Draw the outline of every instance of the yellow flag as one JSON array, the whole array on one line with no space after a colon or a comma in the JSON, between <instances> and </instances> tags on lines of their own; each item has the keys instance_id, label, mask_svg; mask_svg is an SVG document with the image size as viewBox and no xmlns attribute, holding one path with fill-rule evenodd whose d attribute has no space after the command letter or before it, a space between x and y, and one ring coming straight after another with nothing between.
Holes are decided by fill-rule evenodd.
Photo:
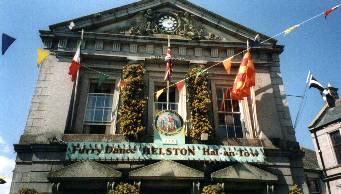
<instances>
[{"instance_id":1,"label":"yellow flag","mask_svg":"<svg viewBox=\"0 0 341 194\"><path fill-rule=\"evenodd\" d=\"M297 25L295 25L291 27L290 27L284 31L284 36L285 36L300 26L298 23Z\"/></svg>"},{"instance_id":2,"label":"yellow flag","mask_svg":"<svg viewBox=\"0 0 341 194\"><path fill-rule=\"evenodd\" d=\"M227 58L229 59L225 59L223 62L224 67L228 75L229 73L230 75L230 70L232 65L232 61L231 58Z\"/></svg>"},{"instance_id":3,"label":"yellow flag","mask_svg":"<svg viewBox=\"0 0 341 194\"><path fill-rule=\"evenodd\" d=\"M158 100L159 96L163 93L164 89L160 89L162 90L158 90L156 93L156 100Z\"/></svg>"},{"instance_id":4,"label":"yellow flag","mask_svg":"<svg viewBox=\"0 0 341 194\"><path fill-rule=\"evenodd\" d=\"M41 65L46 58L49 54L49 51L47 50L42 49L38 48L38 53L37 64L40 65Z\"/></svg>"}]
</instances>

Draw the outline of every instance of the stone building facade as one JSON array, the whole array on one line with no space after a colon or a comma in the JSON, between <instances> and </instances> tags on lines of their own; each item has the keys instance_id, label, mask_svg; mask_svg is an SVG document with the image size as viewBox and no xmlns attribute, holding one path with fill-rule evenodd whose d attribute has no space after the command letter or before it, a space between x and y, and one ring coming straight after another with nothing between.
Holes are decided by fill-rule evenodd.
<instances>
[{"instance_id":1,"label":"stone building facade","mask_svg":"<svg viewBox=\"0 0 341 194\"><path fill-rule=\"evenodd\" d=\"M341 131L340 133L341 125L341 100L337 99L334 107L328 107L326 103L311 123L309 127L312 137L315 148L318 161L320 166L323 171L323 181L325 182L326 188L327 193L334 194L341 193L341 150L340 146L341 140Z\"/></svg>"},{"instance_id":2,"label":"stone building facade","mask_svg":"<svg viewBox=\"0 0 341 194\"><path fill-rule=\"evenodd\" d=\"M40 35L45 47L51 54L39 69L39 75L24 132L15 148L17 156L10 194L16 193L20 188L34 188L43 193L105 193L120 182L134 183L139 186L141 193L199 193L205 185L218 184L227 193L267 193L286 194L295 183L301 187L306 186L302 159L304 155L299 146L292 125L280 70L279 56L283 51L284 47L271 40L251 50L256 70L256 85L253 90L253 97L238 102L226 98L233 108L224 112L219 108L222 92L232 87L242 56L234 56L231 74L227 75L222 65L218 65L208 71L210 97L212 102L210 106L210 118L215 132L209 143L204 140L195 143L186 135L184 145L174 145L170 142L159 145L153 144L155 126L154 121L157 112L163 109L165 104L164 97L154 98L155 92L164 87L165 56L167 48L167 37L170 36L174 62L173 83L182 79L190 68L203 64L207 67L211 66L246 49L246 41L259 34L262 41L269 37L231 21L185 0L144 0L138 2L53 25L47 30L41 30ZM142 142L131 141L119 132L117 109L120 99L118 83L122 76L122 68L128 64L141 64L146 70L144 78L147 106L144 117L146 131L140 138ZM165 159L157 154L158 150L166 149L181 150L185 148L189 154L216 147L218 151L236 149L249 155L242 157L218 156L208 157L205 151L199 156L193 154L186 159L175 156ZM151 154L146 157L144 152L139 155L103 155L99 156L78 152L85 147L93 150L100 146L110 146L122 150L139 149L151 145ZM72 83L68 74L70 62L80 41L82 28L85 32L81 47L81 67L77 81ZM170 91L171 108L183 117L189 131L191 120L178 110L188 108L186 101L174 87ZM99 90L98 83L98 71L110 75ZM256 150L258 156L250 159L249 154ZM101 105L90 106L95 98ZM70 22L75 24L75 28L69 29ZM77 151L72 151L73 146L79 146ZM97 116L96 110L101 111Z\"/></svg>"}]
</instances>

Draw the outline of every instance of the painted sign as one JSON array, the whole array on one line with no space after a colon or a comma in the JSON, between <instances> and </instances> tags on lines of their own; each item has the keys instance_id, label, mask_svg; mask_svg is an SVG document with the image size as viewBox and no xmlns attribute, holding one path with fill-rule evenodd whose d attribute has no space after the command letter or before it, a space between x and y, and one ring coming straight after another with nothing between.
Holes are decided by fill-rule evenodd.
<instances>
[{"instance_id":1,"label":"painted sign","mask_svg":"<svg viewBox=\"0 0 341 194\"><path fill-rule=\"evenodd\" d=\"M185 144L185 134L183 126L183 120L179 114L177 112L169 110L164 110L166 111L162 111L156 116L154 126L155 126L154 133L154 143L158 144L173 145L181 144Z\"/></svg>"},{"instance_id":2,"label":"painted sign","mask_svg":"<svg viewBox=\"0 0 341 194\"><path fill-rule=\"evenodd\" d=\"M262 147L231 146L210 145L196 144L174 145L163 145L151 143L132 143L130 142L124 143L92 142L68 142L67 147L66 160L89 160L118 161L130 161L153 160L185 160L208 161L227 161L250 162L264 162L264 151Z\"/></svg>"}]
</instances>

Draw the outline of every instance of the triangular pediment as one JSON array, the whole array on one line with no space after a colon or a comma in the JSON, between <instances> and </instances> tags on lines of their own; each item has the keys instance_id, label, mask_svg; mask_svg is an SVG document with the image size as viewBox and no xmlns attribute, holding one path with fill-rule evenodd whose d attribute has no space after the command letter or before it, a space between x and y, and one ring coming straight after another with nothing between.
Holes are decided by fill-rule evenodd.
<instances>
[{"instance_id":1,"label":"triangular pediment","mask_svg":"<svg viewBox=\"0 0 341 194\"><path fill-rule=\"evenodd\" d=\"M195 169L189 167L179 163L172 161L170 161L164 160L141 168L133 171L129 172L129 178L140 180L156 179L154 178L156 178L160 180L178 180L178 179L182 180L186 179L190 180L197 179L203 179L204 177L204 173Z\"/></svg>"},{"instance_id":2,"label":"triangular pediment","mask_svg":"<svg viewBox=\"0 0 341 194\"><path fill-rule=\"evenodd\" d=\"M70 31L69 25L72 20L75 25L72 31L78 31L82 28L88 32L98 33L115 34L138 36L150 36L163 38L167 35L176 36L172 38L182 39L207 40L215 41L216 40L230 42L245 42L247 38L252 39L259 33L261 39L267 39L267 36L252 30L246 27L231 21L185 0L180 0L176 1L170 0L144 0L109 10L78 18L57 24L50 26L50 31Z\"/></svg>"},{"instance_id":3,"label":"triangular pediment","mask_svg":"<svg viewBox=\"0 0 341 194\"><path fill-rule=\"evenodd\" d=\"M278 180L277 176L271 173L249 164L243 163L238 163L220 170L216 171L211 174L211 178L214 180L220 180L239 181L258 181L269 182L273 182Z\"/></svg>"},{"instance_id":4,"label":"triangular pediment","mask_svg":"<svg viewBox=\"0 0 341 194\"><path fill-rule=\"evenodd\" d=\"M91 161L81 161L67 166L63 168L49 173L48 175L48 179L53 180L58 180L79 179L106 179L104 180L111 179L115 179L121 177L121 172L118 171L106 165L97 162Z\"/></svg>"}]
</instances>

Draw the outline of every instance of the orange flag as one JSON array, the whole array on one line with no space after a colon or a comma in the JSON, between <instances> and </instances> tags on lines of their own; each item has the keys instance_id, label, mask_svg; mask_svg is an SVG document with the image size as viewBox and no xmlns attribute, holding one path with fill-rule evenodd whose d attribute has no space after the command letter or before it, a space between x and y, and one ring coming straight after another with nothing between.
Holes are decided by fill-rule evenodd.
<instances>
[{"instance_id":1,"label":"orange flag","mask_svg":"<svg viewBox=\"0 0 341 194\"><path fill-rule=\"evenodd\" d=\"M245 97L250 96L250 88L255 85L255 70L251 55L249 51L244 55L238 71L238 73L235 79L231 93L231 95L232 99L237 100L242 100L244 96Z\"/></svg>"},{"instance_id":2,"label":"orange flag","mask_svg":"<svg viewBox=\"0 0 341 194\"><path fill-rule=\"evenodd\" d=\"M224 60L223 63L225 69L228 75L229 73L230 75L230 71L232 64L232 62L231 57L229 58Z\"/></svg>"}]
</instances>

